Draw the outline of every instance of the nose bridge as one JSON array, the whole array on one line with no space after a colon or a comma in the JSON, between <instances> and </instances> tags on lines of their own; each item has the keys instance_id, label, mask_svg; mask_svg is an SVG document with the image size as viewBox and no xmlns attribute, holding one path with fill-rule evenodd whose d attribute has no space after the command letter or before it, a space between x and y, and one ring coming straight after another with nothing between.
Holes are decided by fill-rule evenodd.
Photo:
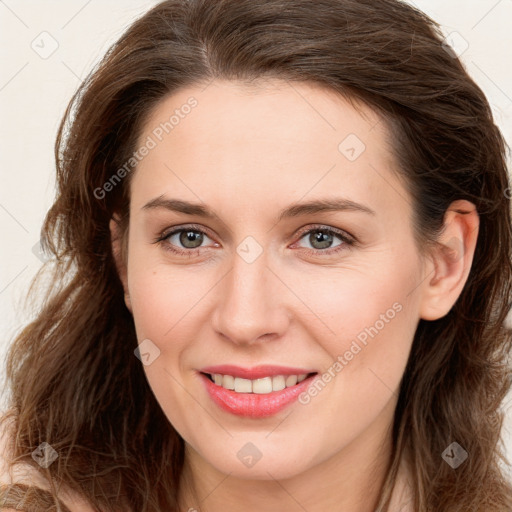
<instances>
[{"instance_id":1,"label":"nose bridge","mask_svg":"<svg viewBox=\"0 0 512 512\"><path fill-rule=\"evenodd\" d=\"M287 324L286 310L280 302L283 295L282 284L267 267L270 263L270 253L254 240L249 237L238 245L232 259L232 268L223 281L222 294L217 307L214 324L215 329L226 336L234 343L250 343L257 342L260 337L271 334L282 334Z\"/></svg>"}]
</instances>

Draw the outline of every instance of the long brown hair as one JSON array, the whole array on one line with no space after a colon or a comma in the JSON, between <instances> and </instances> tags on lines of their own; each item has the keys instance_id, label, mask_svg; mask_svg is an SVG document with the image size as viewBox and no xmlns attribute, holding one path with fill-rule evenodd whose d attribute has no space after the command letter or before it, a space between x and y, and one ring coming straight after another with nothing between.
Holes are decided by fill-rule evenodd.
<instances>
[{"instance_id":1,"label":"long brown hair","mask_svg":"<svg viewBox=\"0 0 512 512\"><path fill-rule=\"evenodd\" d=\"M422 248L435 241L443 225L444 214L452 201L465 198L475 204L480 217L480 230L472 268L464 289L448 315L435 321L420 320L400 390L393 428L393 455L377 510L386 512L401 458L409 452L413 474L415 511L512 511L512 491L500 465L504 461L500 436L503 417L499 407L508 389L510 374L507 363L512 337L504 322L511 303L511 220L505 142L494 122L488 101L455 56L444 47L439 26L423 13L397 0L170 0L160 3L134 23L111 49L74 95L60 127L56 143L58 194L42 228L42 243L55 257L53 279L38 315L15 339L6 362L11 406L3 421L14 420L15 458L32 465L50 481L54 498L61 484L85 497L96 510L178 511L178 492L184 459L184 442L164 415L149 386L139 360L132 354L137 345L133 320L124 303L122 287L112 254L109 220L117 212L128 226L130 172L104 193L103 187L133 156L144 120L159 101L178 89L218 78L249 82L262 78L317 83L346 97L360 99L383 116L391 134L398 167L413 200L415 235ZM60 455L46 470L38 467L29 454L45 441ZM442 460L442 452L455 440L470 456L455 470Z\"/></svg>"}]
</instances>

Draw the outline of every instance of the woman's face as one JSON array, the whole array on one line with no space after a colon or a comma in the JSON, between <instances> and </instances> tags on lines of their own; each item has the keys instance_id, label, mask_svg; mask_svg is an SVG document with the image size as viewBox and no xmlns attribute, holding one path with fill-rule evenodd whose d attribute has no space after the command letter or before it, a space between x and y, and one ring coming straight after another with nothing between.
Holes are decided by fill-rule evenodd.
<instances>
[{"instance_id":1,"label":"woman's face","mask_svg":"<svg viewBox=\"0 0 512 512\"><path fill-rule=\"evenodd\" d=\"M139 140L140 160L132 178L126 286L148 381L167 418L187 443L188 453L215 470L244 478L262 479L291 477L339 455L366 451L370 460L389 432L399 387L421 311L421 285L427 269L413 241L410 197L393 172L395 165L383 123L369 107L355 108L341 97L318 86L277 81L251 88L236 82L215 81L206 86L189 87L165 99L152 113ZM206 373L219 375L211 382Z\"/></svg>"}]
</instances>

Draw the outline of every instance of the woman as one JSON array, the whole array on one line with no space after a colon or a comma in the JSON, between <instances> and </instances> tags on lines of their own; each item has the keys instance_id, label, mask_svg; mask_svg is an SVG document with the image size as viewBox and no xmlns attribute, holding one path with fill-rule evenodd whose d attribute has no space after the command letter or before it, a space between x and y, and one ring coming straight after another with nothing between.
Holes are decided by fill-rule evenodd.
<instances>
[{"instance_id":1,"label":"woman","mask_svg":"<svg viewBox=\"0 0 512 512\"><path fill-rule=\"evenodd\" d=\"M263 0L168 0L158 5L130 27L74 96L60 129L57 144L59 194L44 223L44 243L56 257L54 286L38 317L14 341L7 368L12 393L11 410L3 417L6 466L17 461L26 473L4 482L4 508L119 511L348 510L355 512L511 510L512 493L500 465L501 402L508 390L510 334L504 323L510 302L510 210L504 142L483 94L443 43L436 24L418 11L395 0Z\"/></svg>"}]
</instances>

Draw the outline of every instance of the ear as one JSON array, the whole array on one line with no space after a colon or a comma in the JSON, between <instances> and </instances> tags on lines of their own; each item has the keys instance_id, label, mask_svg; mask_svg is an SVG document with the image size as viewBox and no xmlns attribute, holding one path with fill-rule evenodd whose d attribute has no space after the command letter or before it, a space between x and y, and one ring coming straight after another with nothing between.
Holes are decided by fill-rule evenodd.
<instances>
[{"instance_id":1,"label":"ear","mask_svg":"<svg viewBox=\"0 0 512 512\"><path fill-rule=\"evenodd\" d=\"M446 315L451 309L460 295L466 282L471 268L477 241L479 229L479 217L475 205L465 199L452 202L445 214L444 223L444 229L437 243L429 255L430 262L428 275L424 283L421 300L420 317L425 320L436 320Z\"/></svg>"},{"instance_id":2,"label":"ear","mask_svg":"<svg viewBox=\"0 0 512 512\"><path fill-rule=\"evenodd\" d=\"M126 258L127 253L122 234L120 219L118 215L114 214L110 221L109 225L111 237L111 244L113 257L115 262L117 271L123 286L125 294L125 303L129 311L132 312L132 308L128 289L127 270Z\"/></svg>"}]
</instances>

